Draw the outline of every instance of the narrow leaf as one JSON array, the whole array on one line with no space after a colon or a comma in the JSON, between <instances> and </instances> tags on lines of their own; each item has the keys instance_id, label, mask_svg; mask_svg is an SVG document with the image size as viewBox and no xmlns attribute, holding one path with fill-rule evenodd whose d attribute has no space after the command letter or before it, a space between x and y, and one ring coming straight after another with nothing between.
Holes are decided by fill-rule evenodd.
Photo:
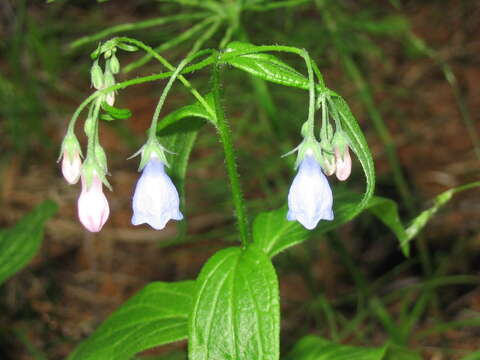
<instances>
[{"instance_id":1,"label":"narrow leaf","mask_svg":"<svg viewBox=\"0 0 480 360\"><path fill-rule=\"evenodd\" d=\"M109 105L105 102L102 102L101 106L104 111L114 119L127 119L131 117L132 115L131 111L128 109L122 109L114 107Z\"/></svg>"},{"instance_id":2,"label":"narrow leaf","mask_svg":"<svg viewBox=\"0 0 480 360\"><path fill-rule=\"evenodd\" d=\"M13 227L0 232L0 284L24 267L39 250L43 236L43 231L45 222L56 213L58 207L54 202L47 200L39 205L31 212L26 215Z\"/></svg>"},{"instance_id":3,"label":"narrow leaf","mask_svg":"<svg viewBox=\"0 0 480 360\"><path fill-rule=\"evenodd\" d=\"M309 90L309 82L308 78L286 63L274 55L261 52L255 52L256 45L244 42L235 41L229 43L224 54L228 55L230 52L239 51L247 51L252 50L252 53L231 57L226 57L225 62L238 69L247 72L254 76L270 82L292 87L300 88L305 90ZM317 88L320 93L326 93L332 96L338 96L335 92L327 88L317 85Z\"/></svg>"},{"instance_id":4,"label":"narrow leaf","mask_svg":"<svg viewBox=\"0 0 480 360\"><path fill-rule=\"evenodd\" d=\"M264 53L253 53L227 59L227 63L239 69L265 80L283 85L308 89L309 85L308 79L296 70L276 57L276 56ZM248 43L234 41L228 44L226 51L227 52L248 50L256 46Z\"/></svg>"},{"instance_id":5,"label":"narrow leaf","mask_svg":"<svg viewBox=\"0 0 480 360\"><path fill-rule=\"evenodd\" d=\"M412 221L406 230L407 236L402 245L404 246L408 246L408 242L410 242L426 225L431 218L436 214L438 210L442 207L456 194L460 192L474 188L480 186L480 182L475 182L467 184L454 188L450 189L442 193L434 198L434 205L428 209L422 212L416 217Z\"/></svg>"},{"instance_id":6,"label":"narrow leaf","mask_svg":"<svg viewBox=\"0 0 480 360\"><path fill-rule=\"evenodd\" d=\"M164 344L181 340L187 338L187 320L192 306L192 295L195 291L195 281L186 281L185 282L171 283L156 282L148 285L125 303L104 322L89 338L79 345L69 357L69 360L119 360L128 359L138 352Z\"/></svg>"},{"instance_id":7,"label":"narrow leaf","mask_svg":"<svg viewBox=\"0 0 480 360\"><path fill-rule=\"evenodd\" d=\"M274 360L279 358L279 304L278 283L274 268L266 255L255 246L250 246L245 250L236 247L222 250L213 256L207 263L202 270L197 281L197 291L195 303L189 325L189 360L222 360L226 359L245 360L259 359L266 360Z\"/></svg>"},{"instance_id":8,"label":"narrow leaf","mask_svg":"<svg viewBox=\"0 0 480 360\"><path fill-rule=\"evenodd\" d=\"M340 121L343 129L348 135L350 142L350 146L356 155L361 164L366 180L366 187L362 201L358 204L357 213L358 213L368 204L370 199L373 195L375 187L375 172L373 160L371 153L363 133L345 100L341 96L331 97L331 103L336 111L338 112Z\"/></svg>"}]
</instances>

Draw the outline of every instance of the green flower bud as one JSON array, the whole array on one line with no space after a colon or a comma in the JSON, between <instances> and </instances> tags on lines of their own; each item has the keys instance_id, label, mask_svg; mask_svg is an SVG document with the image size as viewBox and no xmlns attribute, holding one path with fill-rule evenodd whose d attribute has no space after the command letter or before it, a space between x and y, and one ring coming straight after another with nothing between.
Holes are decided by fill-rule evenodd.
<instances>
[{"instance_id":1,"label":"green flower bud","mask_svg":"<svg viewBox=\"0 0 480 360\"><path fill-rule=\"evenodd\" d=\"M102 88L104 83L104 78L102 70L100 66L99 65L97 60L95 60L91 68L91 82L94 88L98 90Z\"/></svg>"},{"instance_id":2,"label":"green flower bud","mask_svg":"<svg viewBox=\"0 0 480 360\"><path fill-rule=\"evenodd\" d=\"M119 72L120 68L120 64L118 58L113 54L110 59L107 60L107 65L109 69L112 74L116 74Z\"/></svg>"}]
</instances>

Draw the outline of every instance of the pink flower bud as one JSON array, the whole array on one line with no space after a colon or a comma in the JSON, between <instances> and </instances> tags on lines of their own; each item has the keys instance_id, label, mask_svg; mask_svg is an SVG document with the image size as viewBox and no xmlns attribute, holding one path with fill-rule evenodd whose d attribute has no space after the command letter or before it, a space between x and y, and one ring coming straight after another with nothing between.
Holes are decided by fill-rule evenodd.
<instances>
[{"instance_id":1,"label":"pink flower bud","mask_svg":"<svg viewBox=\"0 0 480 360\"><path fill-rule=\"evenodd\" d=\"M63 154L62 165L62 173L66 181L70 184L76 184L80 178L81 168L82 162L81 161L80 154L76 151L71 158L68 154L66 150Z\"/></svg>"},{"instance_id":2,"label":"pink flower bud","mask_svg":"<svg viewBox=\"0 0 480 360\"><path fill-rule=\"evenodd\" d=\"M343 155L338 147L335 147L336 169L336 176L340 181L344 181L350 176L351 172L351 158L349 152L348 146L346 146L345 151L344 149Z\"/></svg>"},{"instance_id":3,"label":"pink flower bud","mask_svg":"<svg viewBox=\"0 0 480 360\"><path fill-rule=\"evenodd\" d=\"M109 205L102 188L102 181L95 173L93 176L91 185L87 189L87 183L85 177L82 175L82 190L78 200L78 215L81 222L85 228L91 232L99 232L109 217Z\"/></svg>"}]
</instances>

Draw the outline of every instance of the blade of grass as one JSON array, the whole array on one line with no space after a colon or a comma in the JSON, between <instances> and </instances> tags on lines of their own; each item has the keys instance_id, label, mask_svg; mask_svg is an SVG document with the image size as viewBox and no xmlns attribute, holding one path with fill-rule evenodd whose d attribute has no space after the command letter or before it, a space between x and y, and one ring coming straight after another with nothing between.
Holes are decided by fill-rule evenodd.
<instances>
[{"instance_id":1,"label":"blade of grass","mask_svg":"<svg viewBox=\"0 0 480 360\"><path fill-rule=\"evenodd\" d=\"M182 14L165 17L160 17L137 22L120 24L111 27L94 34L82 37L76 40L69 45L69 49L74 49L89 43L97 41L109 36L122 32L138 30L162 25L183 20L191 20L204 18L210 15L209 13L194 13L190 14Z\"/></svg>"},{"instance_id":2,"label":"blade of grass","mask_svg":"<svg viewBox=\"0 0 480 360\"><path fill-rule=\"evenodd\" d=\"M156 53L161 53L174 47L190 39L208 25L214 21L214 17L210 17L206 19L190 28L179 35L174 37L170 40L158 46L153 49ZM123 73L127 73L144 65L150 61L154 57L148 53L139 59L127 65L122 69Z\"/></svg>"}]
</instances>

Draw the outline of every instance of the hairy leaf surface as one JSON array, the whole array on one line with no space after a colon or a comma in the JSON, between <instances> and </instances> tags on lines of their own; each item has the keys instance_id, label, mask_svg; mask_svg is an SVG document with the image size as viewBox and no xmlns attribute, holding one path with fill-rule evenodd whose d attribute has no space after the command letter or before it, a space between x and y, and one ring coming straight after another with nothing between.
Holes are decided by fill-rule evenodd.
<instances>
[{"instance_id":1,"label":"hairy leaf surface","mask_svg":"<svg viewBox=\"0 0 480 360\"><path fill-rule=\"evenodd\" d=\"M221 250L210 259L202 270L197 281L197 291L195 305L190 319L189 332L189 360L196 360L250 360L254 359L275 360L279 358L279 304L278 283L275 271L268 257L255 246L249 246L246 250L237 247Z\"/></svg>"}]
</instances>

